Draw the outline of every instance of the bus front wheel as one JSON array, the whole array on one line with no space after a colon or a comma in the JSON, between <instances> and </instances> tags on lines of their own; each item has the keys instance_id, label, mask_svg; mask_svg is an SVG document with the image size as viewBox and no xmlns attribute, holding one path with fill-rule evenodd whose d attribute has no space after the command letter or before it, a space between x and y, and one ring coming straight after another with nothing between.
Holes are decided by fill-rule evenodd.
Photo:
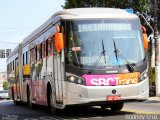
<instances>
[{"instance_id":1,"label":"bus front wheel","mask_svg":"<svg viewBox=\"0 0 160 120\"><path fill-rule=\"evenodd\" d=\"M27 92L27 103L29 108L34 108L32 102L32 98L31 93L28 87Z\"/></svg>"},{"instance_id":2,"label":"bus front wheel","mask_svg":"<svg viewBox=\"0 0 160 120\"><path fill-rule=\"evenodd\" d=\"M108 104L105 104L100 106L102 108L100 109L105 109L109 107L109 105Z\"/></svg>"},{"instance_id":3,"label":"bus front wheel","mask_svg":"<svg viewBox=\"0 0 160 120\"><path fill-rule=\"evenodd\" d=\"M49 105L48 105L50 109L51 114L54 115L56 113L55 102L55 96L52 92L50 88L49 97Z\"/></svg>"},{"instance_id":4,"label":"bus front wheel","mask_svg":"<svg viewBox=\"0 0 160 120\"><path fill-rule=\"evenodd\" d=\"M116 103L110 104L110 107L112 111L120 111L123 107L124 103L123 102L121 103Z\"/></svg>"}]
</instances>

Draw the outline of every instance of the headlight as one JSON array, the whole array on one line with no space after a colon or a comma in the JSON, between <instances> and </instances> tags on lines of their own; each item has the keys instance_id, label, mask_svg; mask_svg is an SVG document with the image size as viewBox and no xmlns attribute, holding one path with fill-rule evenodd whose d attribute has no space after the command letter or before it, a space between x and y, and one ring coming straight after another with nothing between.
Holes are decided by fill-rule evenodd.
<instances>
[{"instance_id":1,"label":"headlight","mask_svg":"<svg viewBox=\"0 0 160 120\"><path fill-rule=\"evenodd\" d=\"M140 81L141 81L145 80L148 76L148 71L146 69L140 76Z\"/></svg>"},{"instance_id":2,"label":"headlight","mask_svg":"<svg viewBox=\"0 0 160 120\"><path fill-rule=\"evenodd\" d=\"M68 73L66 73L66 81L71 82L77 84L85 85L85 83L84 79L78 76Z\"/></svg>"}]
</instances>

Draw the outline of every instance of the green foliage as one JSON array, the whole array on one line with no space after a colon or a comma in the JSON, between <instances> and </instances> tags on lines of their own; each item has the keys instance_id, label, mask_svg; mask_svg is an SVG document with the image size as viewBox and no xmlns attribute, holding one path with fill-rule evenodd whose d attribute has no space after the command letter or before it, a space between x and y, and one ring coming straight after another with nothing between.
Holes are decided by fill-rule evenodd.
<instances>
[{"instance_id":1,"label":"green foliage","mask_svg":"<svg viewBox=\"0 0 160 120\"><path fill-rule=\"evenodd\" d=\"M65 0L65 5L61 7L65 8L63 9L74 8L78 8L82 7L80 8L87 7L102 7L117 8L123 8L121 9L128 8L134 8L132 9L142 12L140 11L144 11L148 10L148 0Z\"/></svg>"},{"instance_id":2,"label":"green foliage","mask_svg":"<svg viewBox=\"0 0 160 120\"><path fill-rule=\"evenodd\" d=\"M155 72L153 68L149 68L148 72L149 76L149 85L150 85L154 82L155 84Z\"/></svg>"},{"instance_id":3,"label":"green foliage","mask_svg":"<svg viewBox=\"0 0 160 120\"><path fill-rule=\"evenodd\" d=\"M4 90L8 90L8 82L6 81L4 82L3 83L3 88Z\"/></svg>"}]
</instances>

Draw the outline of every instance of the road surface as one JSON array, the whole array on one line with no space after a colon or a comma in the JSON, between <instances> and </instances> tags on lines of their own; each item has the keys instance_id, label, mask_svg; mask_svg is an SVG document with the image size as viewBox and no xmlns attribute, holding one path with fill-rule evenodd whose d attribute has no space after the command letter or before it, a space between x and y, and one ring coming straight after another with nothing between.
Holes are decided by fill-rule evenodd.
<instances>
[{"instance_id":1,"label":"road surface","mask_svg":"<svg viewBox=\"0 0 160 120\"><path fill-rule=\"evenodd\" d=\"M160 102L139 102L127 103L125 104L123 109L120 112L112 111L109 109L101 109L98 107L75 107L66 109L62 111L59 111L57 115L52 116L49 112L47 108L47 107L38 106L34 109L31 109L24 105L17 105L19 106L14 105L13 101L9 100L2 100L4 101L0 101L0 120L138 120L142 119L149 120L160 120Z\"/></svg>"}]
</instances>

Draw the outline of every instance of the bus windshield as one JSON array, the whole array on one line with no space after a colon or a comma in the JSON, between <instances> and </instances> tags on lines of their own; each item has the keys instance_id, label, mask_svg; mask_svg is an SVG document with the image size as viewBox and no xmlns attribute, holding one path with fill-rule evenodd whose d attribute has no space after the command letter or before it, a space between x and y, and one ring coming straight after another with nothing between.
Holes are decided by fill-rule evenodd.
<instances>
[{"instance_id":1,"label":"bus windshield","mask_svg":"<svg viewBox=\"0 0 160 120\"><path fill-rule=\"evenodd\" d=\"M141 25L139 19L135 18L135 19L131 18L133 19L105 19L83 20L74 20L69 22L68 27L70 28L68 38L70 43L69 47L71 55L70 56L71 61L76 64L74 65L88 66L92 66L97 60L102 52L105 51L105 53L101 59L97 62L97 66L109 66L111 67L118 66L127 64L115 54L115 44L116 46L116 50L117 48L122 55L132 64L136 65L143 61L145 56L143 45L141 29Z\"/></svg>"}]
</instances>

